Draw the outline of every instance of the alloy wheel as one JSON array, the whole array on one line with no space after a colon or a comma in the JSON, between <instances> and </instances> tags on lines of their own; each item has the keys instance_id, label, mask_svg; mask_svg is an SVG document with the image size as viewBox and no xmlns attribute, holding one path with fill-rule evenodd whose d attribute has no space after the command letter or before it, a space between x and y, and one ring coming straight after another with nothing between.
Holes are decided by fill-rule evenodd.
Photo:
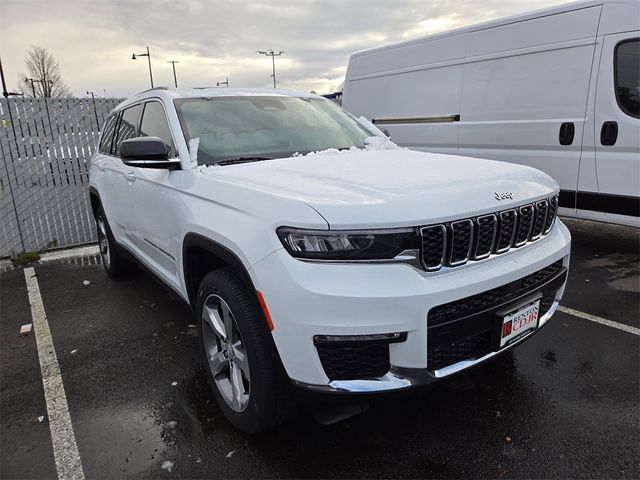
<instances>
[{"instance_id":1,"label":"alloy wheel","mask_svg":"<svg viewBox=\"0 0 640 480\"><path fill-rule=\"evenodd\" d=\"M243 412L248 404L250 396L250 374L247 354L234 317L227 303L219 295L211 294L205 300L202 311L202 325L203 339L209 367L217 389L229 407L236 412Z\"/></svg>"},{"instance_id":2,"label":"alloy wheel","mask_svg":"<svg viewBox=\"0 0 640 480\"><path fill-rule=\"evenodd\" d=\"M107 234L107 229L106 224L103 217L99 217L97 220L98 240L100 252L104 266L108 269L110 265L110 255L109 242Z\"/></svg>"}]
</instances>

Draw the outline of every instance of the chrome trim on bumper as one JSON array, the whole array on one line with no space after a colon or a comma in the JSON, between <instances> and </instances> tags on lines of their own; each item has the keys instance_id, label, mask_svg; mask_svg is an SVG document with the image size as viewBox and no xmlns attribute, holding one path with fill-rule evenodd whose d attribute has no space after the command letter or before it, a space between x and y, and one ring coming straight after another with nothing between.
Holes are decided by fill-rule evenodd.
<instances>
[{"instance_id":1,"label":"chrome trim on bumper","mask_svg":"<svg viewBox=\"0 0 640 480\"><path fill-rule=\"evenodd\" d=\"M296 386L311 392L340 394L341 393L361 394L389 392L417 386L427 385L436 381L478 365L510 350L539 331L548 321L556 311L559 305L559 300L555 300L547 313L541 317L538 327L515 342L497 351L488 354L478 359L462 361L441 369L433 371L426 369L410 369L391 366L391 370L382 377L370 379L346 380L332 381L325 385L316 385L293 381Z\"/></svg>"}]
</instances>

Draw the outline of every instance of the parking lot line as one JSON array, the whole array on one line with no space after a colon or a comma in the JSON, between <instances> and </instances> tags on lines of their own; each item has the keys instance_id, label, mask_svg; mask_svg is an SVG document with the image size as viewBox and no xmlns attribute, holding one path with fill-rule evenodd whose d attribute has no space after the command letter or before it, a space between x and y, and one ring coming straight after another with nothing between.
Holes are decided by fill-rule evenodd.
<instances>
[{"instance_id":1,"label":"parking lot line","mask_svg":"<svg viewBox=\"0 0 640 480\"><path fill-rule=\"evenodd\" d=\"M580 318L604 325L624 331L635 335L640 337L640 329L638 328L616 322L609 320L603 318L566 307L562 306L558 306L558 310L564 313Z\"/></svg>"},{"instance_id":2,"label":"parking lot line","mask_svg":"<svg viewBox=\"0 0 640 480\"><path fill-rule=\"evenodd\" d=\"M81 480L85 478L76 442L58 362L40 292L39 286L34 268L28 267L24 272L34 328L46 403L56 468L59 479L68 479Z\"/></svg>"}]
</instances>

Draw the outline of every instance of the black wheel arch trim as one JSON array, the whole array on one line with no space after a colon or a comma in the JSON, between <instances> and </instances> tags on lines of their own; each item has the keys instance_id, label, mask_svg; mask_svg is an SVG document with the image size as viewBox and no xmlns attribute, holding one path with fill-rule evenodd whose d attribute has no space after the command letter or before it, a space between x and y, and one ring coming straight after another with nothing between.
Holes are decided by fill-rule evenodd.
<instances>
[{"instance_id":1,"label":"black wheel arch trim","mask_svg":"<svg viewBox=\"0 0 640 480\"><path fill-rule=\"evenodd\" d=\"M197 293L197 286L194 288L189 280L188 250L192 247L198 247L210 253L231 267L238 275L245 286L251 291L256 291L256 289L246 267L237 255L233 251L219 243L201 235L196 233L187 233L183 239L182 252L182 258L183 274L188 297L195 310L195 300Z\"/></svg>"},{"instance_id":2,"label":"black wheel arch trim","mask_svg":"<svg viewBox=\"0 0 640 480\"><path fill-rule=\"evenodd\" d=\"M93 186L89 186L89 193L91 204L92 212L95 216L95 212L97 208L93 203L92 197L94 196L97 197L98 203L100 205L102 205L102 201L97 189Z\"/></svg>"},{"instance_id":3,"label":"black wheel arch trim","mask_svg":"<svg viewBox=\"0 0 640 480\"><path fill-rule=\"evenodd\" d=\"M225 246L215 241L196 233L191 232L186 234L183 240L182 255L183 274L188 297L190 305L195 317L197 317L196 307L197 287L194 288L189 280L189 269L187 252L190 247L197 247L203 249L217 257L233 269L248 290L254 293L253 297L257 308L262 311L257 294L257 290L245 266L238 256L231 250ZM278 352L274 339L267 327L267 323L265 318L264 325L264 329L269 346L271 351L271 355L274 360L278 377L283 381L290 385L291 379L287 374Z\"/></svg>"}]
</instances>

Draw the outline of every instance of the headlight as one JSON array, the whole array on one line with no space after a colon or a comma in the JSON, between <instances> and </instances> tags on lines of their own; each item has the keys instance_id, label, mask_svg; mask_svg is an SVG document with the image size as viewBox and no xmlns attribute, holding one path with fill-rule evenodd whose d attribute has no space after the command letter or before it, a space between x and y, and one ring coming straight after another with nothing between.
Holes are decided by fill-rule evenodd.
<instances>
[{"instance_id":1,"label":"headlight","mask_svg":"<svg viewBox=\"0 0 640 480\"><path fill-rule=\"evenodd\" d=\"M278 236L288 252L296 258L335 261L348 261L381 260L392 259L406 250L417 248L417 236L414 229L377 230L367 231L362 230L346 231L304 230L285 227L280 227L277 231Z\"/></svg>"}]
</instances>

